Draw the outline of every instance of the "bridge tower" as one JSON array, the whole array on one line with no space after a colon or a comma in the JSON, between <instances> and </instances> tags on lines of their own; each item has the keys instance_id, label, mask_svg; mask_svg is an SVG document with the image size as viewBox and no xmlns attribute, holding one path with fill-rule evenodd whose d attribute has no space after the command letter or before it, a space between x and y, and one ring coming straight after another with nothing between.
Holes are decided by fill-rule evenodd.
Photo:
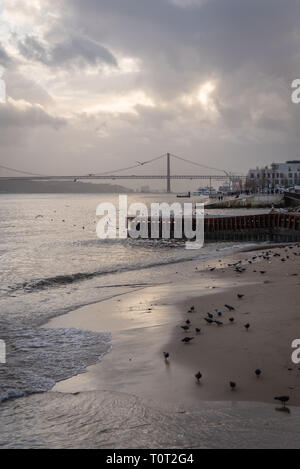
<instances>
[{"instance_id":1,"label":"bridge tower","mask_svg":"<svg viewBox=\"0 0 300 469\"><path fill-rule=\"evenodd\" d=\"M170 153L167 153L167 193L170 193L171 192L171 188L170 171Z\"/></svg>"}]
</instances>

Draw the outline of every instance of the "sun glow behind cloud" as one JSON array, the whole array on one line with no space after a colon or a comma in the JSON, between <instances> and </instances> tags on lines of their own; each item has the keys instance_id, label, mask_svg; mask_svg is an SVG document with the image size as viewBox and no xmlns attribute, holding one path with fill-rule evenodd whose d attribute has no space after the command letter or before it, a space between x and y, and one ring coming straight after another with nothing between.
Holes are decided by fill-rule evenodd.
<instances>
[{"instance_id":1,"label":"sun glow behind cloud","mask_svg":"<svg viewBox=\"0 0 300 469\"><path fill-rule=\"evenodd\" d=\"M135 108L139 105L149 107L154 107L155 105L153 100L142 91L133 91L127 94L117 96L111 95L110 96L104 95L97 99L98 103L92 106L89 106L83 109L83 112L90 114L95 114L100 112L117 113L131 113L138 114Z\"/></svg>"},{"instance_id":2,"label":"sun glow behind cloud","mask_svg":"<svg viewBox=\"0 0 300 469\"><path fill-rule=\"evenodd\" d=\"M215 81L207 81L202 84L195 89L190 92L181 96L180 100L185 106L190 107L200 107L203 112L207 114L217 114L217 109L214 100L217 89L217 85Z\"/></svg>"},{"instance_id":3,"label":"sun glow behind cloud","mask_svg":"<svg viewBox=\"0 0 300 469\"><path fill-rule=\"evenodd\" d=\"M210 99L212 92L216 89L215 84L209 81L200 87L197 98L198 98L198 100L203 106L207 108L209 105Z\"/></svg>"}]
</instances>

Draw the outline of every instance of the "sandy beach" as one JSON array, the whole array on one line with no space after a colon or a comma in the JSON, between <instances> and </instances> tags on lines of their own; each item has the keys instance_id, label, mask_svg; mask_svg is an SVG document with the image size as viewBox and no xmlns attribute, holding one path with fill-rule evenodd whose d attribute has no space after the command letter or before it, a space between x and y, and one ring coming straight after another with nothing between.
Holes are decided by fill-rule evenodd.
<instances>
[{"instance_id":1,"label":"sandy beach","mask_svg":"<svg viewBox=\"0 0 300 469\"><path fill-rule=\"evenodd\" d=\"M87 368L87 372L56 384L51 392L66 392L99 391L121 392L150 400L163 407L175 405L186 409L204 401L257 401L278 405L273 396L284 394L290 396L290 405L300 406L300 365L293 364L291 342L299 336L299 253L297 245L278 247L261 247L257 250L222 254L219 258L201 263L194 261L179 267L175 265L172 279L178 279L160 286L141 288L107 301L86 306L70 313L53 319L44 326L48 328L72 327L96 331L110 331L112 349L101 362ZM207 313L213 314L215 319L221 321L221 325L206 323ZM190 328L186 333L181 327L188 318L191 322ZM187 345L181 341L185 337L194 337ZM198 384L194 376L199 370L202 376ZM236 382L236 389L230 390L229 381ZM164 360L163 351L170 353L170 359ZM262 372L258 379L254 372L258 367ZM234 306L234 311L228 311L224 304ZM201 333L195 333L195 327L201 328ZM242 272L236 272L236 262ZM215 309L221 310L222 315L218 316ZM248 330L243 326L247 323L251 324ZM191 305L195 307L194 312L189 312ZM239 299L237 294L245 295Z\"/></svg>"}]
</instances>

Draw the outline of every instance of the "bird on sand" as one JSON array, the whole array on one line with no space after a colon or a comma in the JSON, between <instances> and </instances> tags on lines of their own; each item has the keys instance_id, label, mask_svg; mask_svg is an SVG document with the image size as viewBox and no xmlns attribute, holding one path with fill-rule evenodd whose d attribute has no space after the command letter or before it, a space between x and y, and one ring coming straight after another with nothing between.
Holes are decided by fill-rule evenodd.
<instances>
[{"instance_id":1,"label":"bird on sand","mask_svg":"<svg viewBox=\"0 0 300 469\"><path fill-rule=\"evenodd\" d=\"M238 292L237 297L240 299L244 297L244 294L239 294Z\"/></svg>"},{"instance_id":2,"label":"bird on sand","mask_svg":"<svg viewBox=\"0 0 300 469\"><path fill-rule=\"evenodd\" d=\"M229 311L233 311L235 308L234 307L227 304L224 305Z\"/></svg>"},{"instance_id":3,"label":"bird on sand","mask_svg":"<svg viewBox=\"0 0 300 469\"><path fill-rule=\"evenodd\" d=\"M195 378L197 379L198 383L199 381L202 376L201 372L200 371L196 373L195 376Z\"/></svg>"},{"instance_id":4,"label":"bird on sand","mask_svg":"<svg viewBox=\"0 0 300 469\"><path fill-rule=\"evenodd\" d=\"M274 399L280 401L283 405L284 408L286 403L287 402L289 401L289 396L283 395L282 396L278 396L274 397Z\"/></svg>"},{"instance_id":5,"label":"bird on sand","mask_svg":"<svg viewBox=\"0 0 300 469\"><path fill-rule=\"evenodd\" d=\"M169 357L169 353L167 352L163 352L165 360L167 360Z\"/></svg>"},{"instance_id":6,"label":"bird on sand","mask_svg":"<svg viewBox=\"0 0 300 469\"><path fill-rule=\"evenodd\" d=\"M261 274L265 274L267 272L265 271L260 271Z\"/></svg>"},{"instance_id":7,"label":"bird on sand","mask_svg":"<svg viewBox=\"0 0 300 469\"><path fill-rule=\"evenodd\" d=\"M195 307L193 306L191 306L190 310L193 311L195 310Z\"/></svg>"},{"instance_id":8,"label":"bird on sand","mask_svg":"<svg viewBox=\"0 0 300 469\"><path fill-rule=\"evenodd\" d=\"M208 312L207 315L210 319L213 319L213 314L212 314Z\"/></svg>"},{"instance_id":9,"label":"bird on sand","mask_svg":"<svg viewBox=\"0 0 300 469\"><path fill-rule=\"evenodd\" d=\"M236 387L236 383L232 381L230 381L229 384L231 389L234 390Z\"/></svg>"},{"instance_id":10,"label":"bird on sand","mask_svg":"<svg viewBox=\"0 0 300 469\"><path fill-rule=\"evenodd\" d=\"M230 317L229 320L230 322L234 322L234 318L232 317Z\"/></svg>"},{"instance_id":11,"label":"bird on sand","mask_svg":"<svg viewBox=\"0 0 300 469\"><path fill-rule=\"evenodd\" d=\"M183 326L180 327L185 331L188 331L189 330L189 326L187 325L185 325Z\"/></svg>"},{"instance_id":12,"label":"bird on sand","mask_svg":"<svg viewBox=\"0 0 300 469\"><path fill-rule=\"evenodd\" d=\"M184 337L186 338L182 339L182 342L187 343L188 343L192 340L193 340L194 337Z\"/></svg>"},{"instance_id":13,"label":"bird on sand","mask_svg":"<svg viewBox=\"0 0 300 469\"><path fill-rule=\"evenodd\" d=\"M223 322L217 320L213 321L218 325L216 326L220 326L223 325Z\"/></svg>"},{"instance_id":14,"label":"bird on sand","mask_svg":"<svg viewBox=\"0 0 300 469\"><path fill-rule=\"evenodd\" d=\"M261 374L262 373L260 369L256 369L255 372L255 373L258 378Z\"/></svg>"},{"instance_id":15,"label":"bird on sand","mask_svg":"<svg viewBox=\"0 0 300 469\"><path fill-rule=\"evenodd\" d=\"M247 332L248 330L250 326L250 325L251 324L247 323L243 326L246 328Z\"/></svg>"},{"instance_id":16,"label":"bird on sand","mask_svg":"<svg viewBox=\"0 0 300 469\"><path fill-rule=\"evenodd\" d=\"M186 322L186 324L190 324L192 322L188 319L184 322Z\"/></svg>"},{"instance_id":17,"label":"bird on sand","mask_svg":"<svg viewBox=\"0 0 300 469\"><path fill-rule=\"evenodd\" d=\"M220 310L216 309L215 310L219 317L220 315L221 317L222 313Z\"/></svg>"},{"instance_id":18,"label":"bird on sand","mask_svg":"<svg viewBox=\"0 0 300 469\"><path fill-rule=\"evenodd\" d=\"M195 329L196 333L200 333L201 332L201 328L196 327Z\"/></svg>"},{"instance_id":19,"label":"bird on sand","mask_svg":"<svg viewBox=\"0 0 300 469\"><path fill-rule=\"evenodd\" d=\"M237 267L236 266L235 271L239 273L243 273L245 270L245 268Z\"/></svg>"},{"instance_id":20,"label":"bird on sand","mask_svg":"<svg viewBox=\"0 0 300 469\"><path fill-rule=\"evenodd\" d=\"M208 324L212 324L213 322L213 320L209 318L204 318Z\"/></svg>"}]
</instances>

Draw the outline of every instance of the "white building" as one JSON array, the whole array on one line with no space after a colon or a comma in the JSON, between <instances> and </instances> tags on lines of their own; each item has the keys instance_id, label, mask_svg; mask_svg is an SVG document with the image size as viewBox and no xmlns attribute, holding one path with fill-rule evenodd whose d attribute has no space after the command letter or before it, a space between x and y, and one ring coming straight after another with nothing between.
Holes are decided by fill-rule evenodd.
<instances>
[{"instance_id":1,"label":"white building","mask_svg":"<svg viewBox=\"0 0 300 469\"><path fill-rule=\"evenodd\" d=\"M292 185L296 185L300 183L300 160L292 160L290 161L286 161L286 163L273 163L270 167L251 169L248 173L248 180L251 185L252 182L253 186L268 189L275 189L279 187L288 187Z\"/></svg>"}]
</instances>

